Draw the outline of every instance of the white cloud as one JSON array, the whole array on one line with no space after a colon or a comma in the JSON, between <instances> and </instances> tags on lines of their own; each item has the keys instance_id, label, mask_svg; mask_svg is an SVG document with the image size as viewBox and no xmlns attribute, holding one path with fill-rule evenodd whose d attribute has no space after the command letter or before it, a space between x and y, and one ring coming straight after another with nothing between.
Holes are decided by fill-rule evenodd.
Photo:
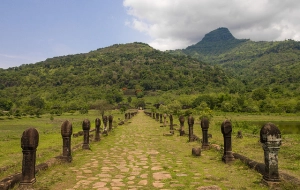
<instances>
[{"instance_id":1,"label":"white cloud","mask_svg":"<svg viewBox=\"0 0 300 190\"><path fill-rule=\"evenodd\" d=\"M150 36L153 40L150 44L155 48L163 50L169 49L184 48L201 40L205 34L220 27L227 27L237 39L244 38L259 41L265 41L291 39L300 40L300 12L298 11L300 7L300 1L288 0L231 0L169 0L124 0L123 3L127 10L127 14L132 15L132 20L127 22L127 25L137 30Z\"/></svg>"}]
</instances>

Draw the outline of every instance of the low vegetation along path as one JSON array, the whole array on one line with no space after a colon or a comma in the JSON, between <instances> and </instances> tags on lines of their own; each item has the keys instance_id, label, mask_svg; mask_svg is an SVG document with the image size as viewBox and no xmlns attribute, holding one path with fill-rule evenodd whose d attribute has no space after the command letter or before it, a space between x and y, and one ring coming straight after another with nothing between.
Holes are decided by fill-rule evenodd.
<instances>
[{"instance_id":1,"label":"low vegetation along path","mask_svg":"<svg viewBox=\"0 0 300 190\"><path fill-rule=\"evenodd\" d=\"M139 113L125 124L116 128L106 137L101 137L101 142L91 142L91 150L78 150L73 153L73 159L72 163L61 164L52 167L45 171L41 172L36 176L37 180L35 185L36 189L66 189L70 190L91 189L190 189L269 189L261 183L261 176L238 161L231 165L224 164L221 160L222 153L214 149L203 151L201 157L193 157L191 154L192 147L200 146L199 142L187 143L188 136L181 137L176 133L172 136L162 136L170 131L168 127L160 127L161 124L150 117L145 115L143 111L139 111Z\"/></svg>"}]
</instances>

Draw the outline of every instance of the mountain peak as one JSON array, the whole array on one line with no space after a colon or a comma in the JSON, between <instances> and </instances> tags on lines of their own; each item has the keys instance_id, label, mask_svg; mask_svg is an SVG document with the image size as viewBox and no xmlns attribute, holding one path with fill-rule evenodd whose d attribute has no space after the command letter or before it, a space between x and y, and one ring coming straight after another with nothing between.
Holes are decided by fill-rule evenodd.
<instances>
[{"instance_id":1,"label":"mountain peak","mask_svg":"<svg viewBox=\"0 0 300 190\"><path fill-rule=\"evenodd\" d=\"M236 38L232 35L228 29L229 28L221 27L219 28L208 33L207 33L201 41L202 42L215 42L226 41L235 40Z\"/></svg>"},{"instance_id":2,"label":"mountain peak","mask_svg":"<svg viewBox=\"0 0 300 190\"><path fill-rule=\"evenodd\" d=\"M214 30L206 34L202 40L196 44L194 45L189 46L184 50L183 51L187 54L191 54L189 53L195 52L207 54L220 54L230 50L230 49L234 48L247 41L246 39L237 39L232 35L228 29L229 28L221 27L219 28Z\"/></svg>"}]
</instances>

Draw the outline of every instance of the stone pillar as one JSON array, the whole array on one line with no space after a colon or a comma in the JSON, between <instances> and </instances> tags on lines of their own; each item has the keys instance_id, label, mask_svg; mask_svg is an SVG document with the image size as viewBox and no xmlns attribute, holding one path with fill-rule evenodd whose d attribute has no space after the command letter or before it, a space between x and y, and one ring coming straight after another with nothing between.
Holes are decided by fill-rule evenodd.
<instances>
[{"instance_id":1,"label":"stone pillar","mask_svg":"<svg viewBox=\"0 0 300 190\"><path fill-rule=\"evenodd\" d=\"M174 133L173 122L173 118L172 114L169 115L170 123L170 133Z\"/></svg>"},{"instance_id":2,"label":"stone pillar","mask_svg":"<svg viewBox=\"0 0 300 190\"><path fill-rule=\"evenodd\" d=\"M202 149L209 149L208 135L209 121L207 118L202 118L201 122L202 134Z\"/></svg>"},{"instance_id":3,"label":"stone pillar","mask_svg":"<svg viewBox=\"0 0 300 190\"><path fill-rule=\"evenodd\" d=\"M159 113L156 113L156 121L159 121Z\"/></svg>"},{"instance_id":4,"label":"stone pillar","mask_svg":"<svg viewBox=\"0 0 300 190\"><path fill-rule=\"evenodd\" d=\"M267 183L271 182L278 182L280 181L278 169L278 152L280 148L281 142L281 133L279 129L272 123L267 123L261 128L260 133L260 141L262 145L264 151L265 169L265 173L263 176L263 181L264 179Z\"/></svg>"},{"instance_id":5,"label":"stone pillar","mask_svg":"<svg viewBox=\"0 0 300 190\"><path fill-rule=\"evenodd\" d=\"M107 118L108 120L107 116L103 116L103 119L102 117L104 126L103 134L107 134L106 135L108 134L107 129ZM128 117L128 114L127 115Z\"/></svg>"},{"instance_id":6,"label":"stone pillar","mask_svg":"<svg viewBox=\"0 0 300 190\"><path fill-rule=\"evenodd\" d=\"M95 121L95 129L96 127L95 134L95 139L93 140L97 141L100 141L101 140L100 137L100 132L101 120L98 118L96 118Z\"/></svg>"},{"instance_id":7,"label":"stone pillar","mask_svg":"<svg viewBox=\"0 0 300 190\"><path fill-rule=\"evenodd\" d=\"M184 129L184 124L185 120L184 116L180 116L179 118L180 126L180 131L179 129L180 133L180 136L183 136L185 134Z\"/></svg>"},{"instance_id":8,"label":"stone pillar","mask_svg":"<svg viewBox=\"0 0 300 190\"><path fill-rule=\"evenodd\" d=\"M109 131L113 130L112 129L113 116L111 115L110 114L108 118L109 122Z\"/></svg>"},{"instance_id":9,"label":"stone pillar","mask_svg":"<svg viewBox=\"0 0 300 190\"><path fill-rule=\"evenodd\" d=\"M71 150L71 142L72 128L72 124L67 119L61 126L61 133L63 140L63 153L61 158L63 161L70 162L72 161Z\"/></svg>"},{"instance_id":10,"label":"stone pillar","mask_svg":"<svg viewBox=\"0 0 300 190\"><path fill-rule=\"evenodd\" d=\"M194 122L194 118L191 116L189 116L188 119L189 133L189 142L193 142L194 141L193 128Z\"/></svg>"},{"instance_id":11,"label":"stone pillar","mask_svg":"<svg viewBox=\"0 0 300 190\"><path fill-rule=\"evenodd\" d=\"M38 146L39 140L39 135L38 131L34 128L29 128L23 132L21 140L21 146L23 155L22 166L22 178L20 184L20 189L30 189L36 181L35 174L36 154L36 150Z\"/></svg>"},{"instance_id":12,"label":"stone pillar","mask_svg":"<svg viewBox=\"0 0 300 190\"><path fill-rule=\"evenodd\" d=\"M84 135L84 141L82 147L82 149L85 149L90 150L89 141L89 135L90 125L90 121L87 119L85 119L82 124L82 127Z\"/></svg>"},{"instance_id":13,"label":"stone pillar","mask_svg":"<svg viewBox=\"0 0 300 190\"><path fill-rule=\"evenodd\" d=\"M221 131L223 135L224 141L224 153L222 159L223 162L225 163L229 163L235 160L233 155L232 152L232 145L231 141L232 127L231 122L229 120L225 120L222 124L221 127Z\"/></svg>"},{"instance_id":14,"label":"stone pillar","mask_svg":"<svg viewBox=\"0 0 300 190\"><path fill-rule=\"evenodd\" d=\"M163 123L162 116L162 114L159 114L160 119L160 123Z\"/></svg>"},{"instance_id":15,"label":"stone pillar","mask_svg":"<svg viewBox=\"0 0 300 190\"><path fill-rule=\"evenodd\" d=\"M166 127L166 120L167 114L165 114L163 115L164 119L164 123L163 126Z\"/></svg>"}]
</instances>

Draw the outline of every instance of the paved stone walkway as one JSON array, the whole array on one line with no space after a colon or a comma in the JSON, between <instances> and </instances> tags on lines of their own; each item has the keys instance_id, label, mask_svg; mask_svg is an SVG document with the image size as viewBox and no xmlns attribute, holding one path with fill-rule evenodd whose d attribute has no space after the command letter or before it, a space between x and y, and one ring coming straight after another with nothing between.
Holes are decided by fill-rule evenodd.
<instances>
[{"instance_id":1,"label":"paved stone walkway","mask_svg":"<svg viewBox=\"0 0 300 190\"><path fill-rule=\"evenodd\" d=\"M75 153L73 159L75 161L80 158L82 164L74 164L66 169L63 173L56 168L51 171L53 176L60 177L62 181L54 184L48 189L57 189L57 188L70 190L93 189L105 190L112 189L114 190L123 189L221 189L218 184L221 182L223 187L231 188L231 181L237 178L233 174L236 169L220 162L220 157L216 155L216 151L203 152L200 158L191 157L191 150L193 146L197 145L201 146L197 142L187 143L188 137L180 137L176 134L173 136L163 136L163 133L168 132L168 128L159 127L161 124L140 111L137 116L133 117L129 122L131 123L121 126L116 129L107 137L101 137L102 141L91 143L91 151L87 150L81 150ZM220 176L212 176L210 170L220 170ZM210 162L218 163L215 167L209 168L205 164ZM227 174L221 171L227 171L232 175L232 179L227 179ZM253 175L253 171L246 170L242 175L248 176L249 172ZM68 176L70 181L68 182Z\"/></svg>"}]
</instances>

